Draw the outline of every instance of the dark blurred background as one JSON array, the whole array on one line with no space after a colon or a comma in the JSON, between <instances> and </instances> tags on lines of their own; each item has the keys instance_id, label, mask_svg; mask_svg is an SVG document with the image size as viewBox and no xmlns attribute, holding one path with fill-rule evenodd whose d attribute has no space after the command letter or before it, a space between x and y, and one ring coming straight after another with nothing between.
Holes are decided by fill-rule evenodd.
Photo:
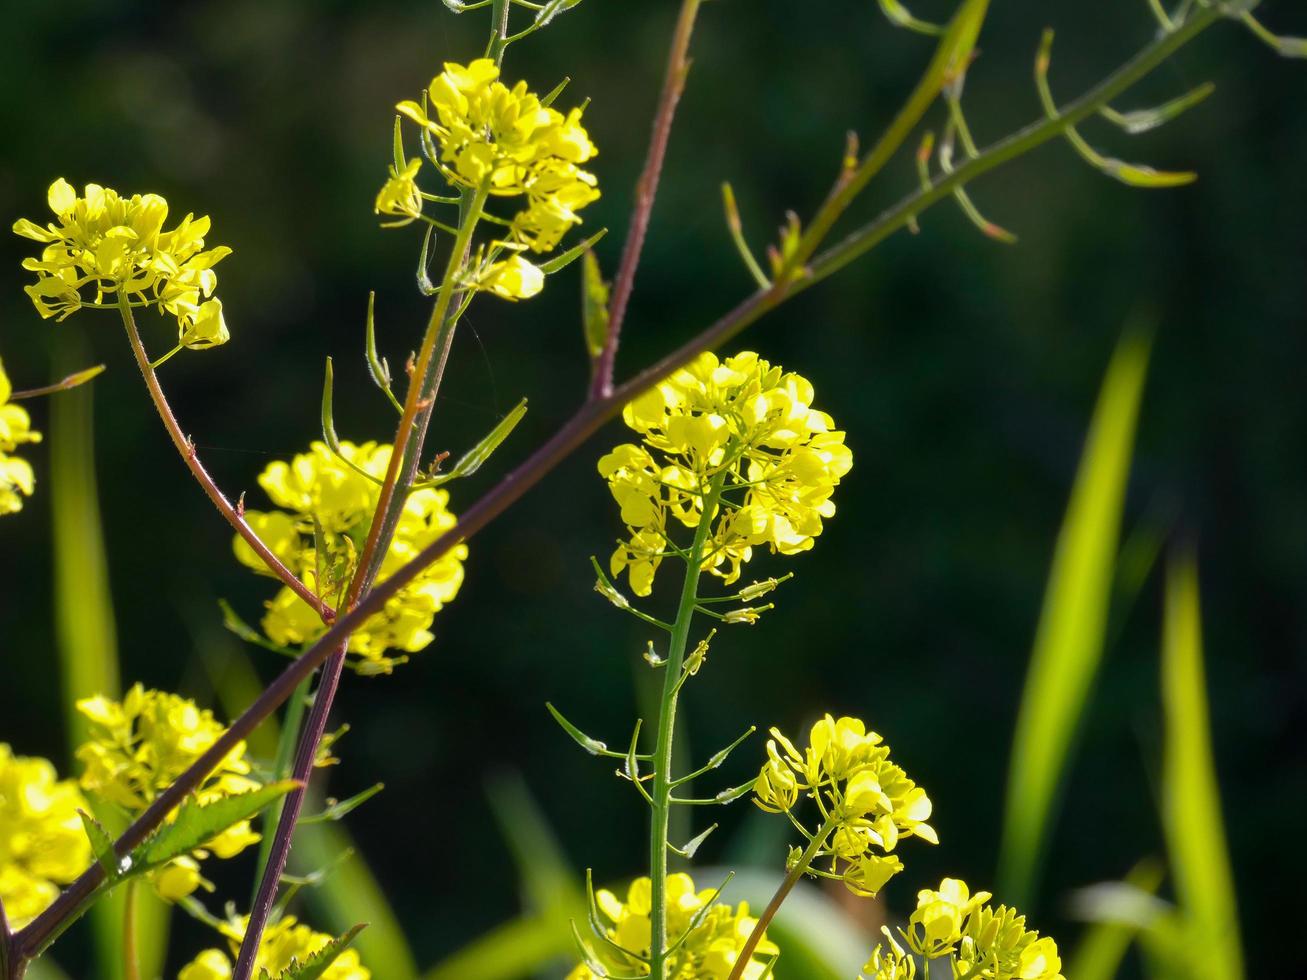
<instances>
[{"instance_id":1,"label":"dark blurred background","mask_svg":"<svg viewBox=\"0 0 1307 980\"><path fill-rule=\"evenodd\" d=\"M1275 56L1238 27L1219 25L1121 103L1150 105L1213 78L1219 89L1205 105L1156 133L1134 140L1098 122L1085 133L1116 155L1202 175L1186 190L1143 193L1102 178L1059 143L1003 169L972 188L979 207L1022 237L1014 249L983 239L950 204L758 325L739 343L810 377L854 449L856 463L815 551L792 560L756 560L749 573L797 572L763 627L725 631L684 703L687 739L703 755L753 723L798 728L826 710L864 715L934 798L942 847L919 850L887 894L894 908L939 873L993 880L1009 742L1050 558L1098 385L1123 324L1142 310L1159 326L1126 514L1126 530L1158 515L1200 544L1213 722L1245 937L1254 976L1287 952L1284 899L1297 894L1307 776L1303 718L1307 611L1306 184L1305 67ZM416 94L443 60L472 58L485 44L485 13L454 16L435 0L192 0L186 3L6 3L0 42L0 216L45 219L45 188L55 177L165 194L175 211L212 214L212 241L234 247L219 277L233 342L209 353L182 353L162 371L178 413L223 487L261 502L257 472L316 439L323 358L336 358L336 425L344 438L386 438L393 415L368 381L361 354L368 290L376 290L380 345L396 366L418 342L427 307L412 283L419 231L378 229L371 202L388 163L393 102ZM594 595L587 556L608 553L621 525L594 462L624 431L613 424L473 542L464 591L436 623L437 642L392 678L346 680L336 715L353 726L329 789L343 796L383 779L389 788L349 823L427 965L519 909L514 870L485 802L484 776L520 769L574 862L611 881L645 866L645 811L604 765L581 755L544 713L547 698L590 732L621 744L641 700L643 630ZM787 207L810 213L835 173L846 128L872 137L898 107L929 52L929 41L888 27L871 1L720 0L706 6L618 369L636 369L705 325L750 289L720 217L718 183L732 180L753 241L767 242ZM270 587L231 560L229 532L177 461L147 401L114 315L85 312L62 324L40 321L21 292L28 241L0 237L0 351L17 387L43 383L72 343L110 368L95 384L97 460L125 678L212 699L206 661L235 648L221 633L217 596L256 620ZM1067 937L1063 899L1071 888L1122 875L1141 856L1163 852L1157 813L1159 576L1155 573L1109 650L1065 795L1036 921ZM478 301L456 339L432 446L463 449L524 395L532 411L486 472L453 490L456 511L567 417L587 381L574 269L529 304ZM597 249L609 274L615 266L676 4L590 0L510 53L506 74L544 90L570 74L566 104L586 97L604 197L586 213L587 226L615 230ZM1029 69L1042 27L1058 28L1052 84L1068 100L1136 50L1155 29L1142 0L994 3L966 98L973 128L984 144L1039 114ZM50 597L49 497L46 487L0 529L1 739L66 766ZM868 215L913 185L906 154L857 208ZM729 855L755 817L740 804L702 853L709 862ZM1307 33L1302 11L1282 0L1263 12L1284 33ZM722 782L747 779L761 747L733 758ZM196 926L181 925L178 956L209 941ZM174 328L148 319L146 342L165 350ZM940 17L951 4L921 0L917 14ZM44 478L49 447L26 452ZM229 879L236 898L248 888L244 866ZM47 429L49 404L34 404L35 424ZM265 677L281 664L251 651Z\"/></svg>"}]
</instances>

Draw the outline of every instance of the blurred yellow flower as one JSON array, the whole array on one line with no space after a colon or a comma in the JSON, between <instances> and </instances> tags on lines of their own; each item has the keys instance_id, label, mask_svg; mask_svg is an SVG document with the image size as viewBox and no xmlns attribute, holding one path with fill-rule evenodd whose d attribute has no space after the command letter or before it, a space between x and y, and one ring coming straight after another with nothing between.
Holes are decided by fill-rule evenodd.
<instances>
[{"instance_id":1,"label":"blurred yellow flower","mask_svg":"<svg viewBox=\"0 0 1307 980\"><path fill-rule=\"evenodd\" d=\"M612 575L628 569L634 593L648 595L655 571L666 553L677 550L671 536L674 526L697 527L713 479L724 475L724 487L703 566L730 584L738 579L754 548L766 545L771 551L789 555L811 548L827 517L834 515L833 490L852 466L851 454L829 416L810 407L815 393L810 383L795 373L786 373L749 351L723 359L707 352L625 407L622 419L642 437L643 445L621 444L599 461L599 473L607 480L630 533L609 559Z\"/></svg>"},{"instance_id":2,"label":"blurred yellow flower","mask_svg":"<svg viewBox=\"0 0 1307 980\"><path fill-rule=\"evenodd\" d=\"M81 307L116 307L121 296L133 307L152 306L177 318L180 345L200 350L226 342L228 336L220 305L210 299L218 282L213 267L232 251L223 245L205 251L203 242L210 229L210 218L188 215L171 231L162 230L168 215L168 203L156 193L123 197L115 190L87 183L81 196L61 177L48 188L48 203L57 220L43 227L25 218L13 225L14 233L45 245L39 258L24 259L23 268L37 273L38 281L24 288L42 317L63 319Z\"/></svg>"},{"instance_id":3,"label":"blurred yellow flower","mask_svg":"<svg viewBox=\"0 0 1307 980\"><path fill-rule=\"evenodd\" d=\"M14 756L8 744L0 743L0 897L11 929L20 929L43 911L59 895L60 885L72 882L92 862L92 852L77 810L89 809L73 780L59 780L52 764L45 759Z\"/></svg>"},{"instance_id":4,"label":"blurred yellow flower","mask_svg":"<svg viewBox=\"0 0 1307 980\"><path fill-rule=\"evenodd\" d=\"M80 782L82 789L134 815L144 810L221 736L226 729L209 711L178 695L144 688L137 683L120 702L100 695L77 701L78 711L91 722L89 738L75 752L84 767ZM233 857L261 838L247 820L236 823L197 850L151 873L151 881L162 898L175 901L208 884L200 874L198 862L211 853L222 859ZM256 789L260 784L250 776L251 767L245 756L245 743L237 743L196 790L195 797L201 804Z\"/></svg>"},{"instance_id":5,"label":"blurred yellow flower","mask_svg":"<svg viewBox=\"0 0 1307 980\"><path fill-rule=\"evenodd\" d=\"M421 158L415 158L408 161L402 170L397 170L393 164L390 169L390 176L377 195L375 206L376 213L397 216L400 220L388 223L387 226L400 226L410 223L421 215L423 207L423 199L415 178L421 167Z\"/></svg>"},{"instance_id":6,"label":"blurred yellow flower","mask_svg":"<svg viewBox=\"0 0 1307 980\"><path fill-rule=\"evenodd\" d=\"M314 931L291 916L285 916L268 926L263 935L253 963L253 975L279 976L296 962L301 964L332 941L332 936ZM230 980L233 974L232 961L223 950L207 949L178 973L178 980ZM357 950L347 949L319 976L324 980L370 980L372 974L361 962ZM229 923L222 931L228 938L232 957L237 956L247 922L243 919L238 926Z\"/></svg>"},{"instance_id":7,"label":"blurred yellow flower","mask_svg":"<svg viewBox=\"0 0 1307 980\"><path fill-rule=\"evenodd\" d=\"M506 260L493 263L487 266L477 280L477 289L490 292L504 299L514 300L531 298L540 292L544 284L544 273L540 268L516 253Z\"/></svg>"},{"instance_id":8,"label":"blurred yellow flower","mask_svg":"<svg viewBox=\"0 0 1307 980\"><path fill-rule=\"evenodd\" d=\"M12 391L11 383L0 360L0 516L22 510L22 497L31 495L34 489L34 473L29 463L19 457L11 455L18 446L41 441L41 433L31 429L30 417L24 408L9 401Z\"/></svg>"}]
</instances>

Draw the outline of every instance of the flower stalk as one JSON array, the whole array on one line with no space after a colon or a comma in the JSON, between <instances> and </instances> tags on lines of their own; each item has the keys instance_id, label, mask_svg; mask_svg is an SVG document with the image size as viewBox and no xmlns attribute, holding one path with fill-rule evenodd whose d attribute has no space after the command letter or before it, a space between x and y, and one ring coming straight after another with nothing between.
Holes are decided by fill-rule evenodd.
<instances>
[{"instance_id":1,"label":"flower stalk","mask_svg":"<svg viewBox=\"0 0 1307 980\"><path fill-rule=\"evenodd\" d=\"M698 588L706 546L729 469L724 466L714 477L703 502L703 510L686 562L686 571L666 660L662 667L664 673L654 757L654 778L650 793L652 810L650 840L651 916L650 975L657 980L665 978L668 952L667 918L668 835L672 788L675 781L672 772L675 724L682 672L691 626L698 602Z\"/></svg>"}]
</instances>

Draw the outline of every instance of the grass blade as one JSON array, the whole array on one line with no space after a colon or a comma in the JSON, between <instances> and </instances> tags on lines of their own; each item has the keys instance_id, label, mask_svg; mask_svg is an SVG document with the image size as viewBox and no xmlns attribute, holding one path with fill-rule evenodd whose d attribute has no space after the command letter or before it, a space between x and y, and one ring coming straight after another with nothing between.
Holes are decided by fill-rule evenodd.
<instances>
[{"instance_id":1,"label":"grass blade","mask_svg":"<svg viewBox=\"0 0 1307 980\"><path fill-rule=\"evenodd\" d=\"M1076 729L1103 654L1125 493L1149 352L1149 340L1131 331L1120 340L1104 381L1054 556L1017 723L1010 766L998 880L1003 900L1025 907L1031 906L1056 796Z\"/></svg>"},{"instance_id":2,"label":"grass blade","mask_svg":"<svg viewBox=\"0 0 1307 980\"><path fill-rule=\"evenodd\" d=\"M1192 553L1185 552L1172 562L1167 581L1162 659L1162 693L1165 717L1162 790L1163 820L1177 898L1186 925L1191 975L1196 980L1241 980L1244 974L1233 879L1226 842L1212 746L1203 659L1197 562Z\"/></svg>"},{"instance_id":3,"label":"grass blade","mask_svg":"<svg viewBox=\"0 0 1307 980\"><path fill-rule=\"evenodd\" d=\"M86 385L53 395L49 400L50 484L55 631L61 673L65 731L71 747L79 744L87 735L86 721L74 707L76 699L100 693L118 697L120 688L116 633L94 463L93 385ZM98 902L89 915L98 961L105 980L121 980L123 968L122 929L126 892L116 892ZM149 976L162 973L167 940L167 907L146 891L138 889L136 899L137 952L142 970ZM89 356L76 334L69 334L60 350L56 373L65 375L86 362Z\"/></svg>"}]
</instances>

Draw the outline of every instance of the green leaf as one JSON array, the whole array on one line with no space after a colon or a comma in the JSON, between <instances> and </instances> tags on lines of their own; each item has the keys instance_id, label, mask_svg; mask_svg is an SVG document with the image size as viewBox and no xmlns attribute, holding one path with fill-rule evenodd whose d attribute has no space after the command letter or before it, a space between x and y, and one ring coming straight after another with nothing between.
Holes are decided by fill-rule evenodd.
<instances>
[{"instance_id":1,"label":"green leaf","mask_svg":"<svg viewBox=\"0 0 1307 980\"><path fill-rule=\"evenodd\" d=\"M674 852L688 860L694 858L698 850L711 834L718 828L718 824L714 823L701 833L697 835L689 841L682 847L678 848L673 845L668 844Z\"/></svg>"},{"instance_id":2,"label":"green leaf","mask_svg":"<svg viewBox=\"0 0 1307 980\"><path fill-rule=\"evenodd\" d=\"M384 784L379 782L354 796L342 801L330 802L322 812L311 816L301 817L297 825L310 825L318 823L339 821L351 812L384 790Z\"/></svg>"},{"instance_id":3,"label":"green leaf","mask_svg":"<svg viewBox=\"0 0 1307 980\"><path fill-rule=\"evenodd\" d=\"M1188 550L1172 561L1166 587L1161 676L1165 723L1162 782L1162 813L1176 894L1188 940L1191 977L1200 980L1242 980L1244 971L1233 880L1229 859L1211 738L1203 657L1198 571L1195 557Z\"/></svg>"},{"instance_id":4,"label":"green leaf","mask_svg":"<svg viewBox=\"0 0 1307 980\"><path fill-rule=\"evenodd\" d=\"M545 274L552 274L562 270L584 255L590 254L590 250L607 234L608 229L605 228L547 262L543 263L540 267Z\"/></svg>"},{"instance_id":5,"label":"green leaf","mask_svg":"<svg viewBox=\"0 0 1307 980\"><path fill-rule=\"evenodd\" d=\"M1030 906L1054 807L1054 798L1068 760L1072 739L1103 656L1124 499L1149 352L1149 341L1136 332L1128 332L1120 341L1104 381L1052 563L1018 719L1011 758L999 868L999 894L1017 906Z\"/></svg>"},{"instance_id":6,"label":"green leaf","mask_svg":"<svg viewBox=\"0 0 1307 980\"><path fill-rule=\"evenodd\" d=\"M1136 135L1148 132L1161 126L1207 99L1215 90L1215 85L1209 81L1189 92L1157 107L1126 112L1119 112L1109 107L1100 110L1100 114L1129 134Z\"/></svg>"},{"instance_id":7,"label":"green leaf","mask_svg":"<svg viewBox=\"0 0 1307 980\"><path fill-rule=\"evenodd\" d=\"M609 330L609 285L603 279L598 260L594 253L587 252L583 262L582 305L584 335L589 356L593 359L598 357L606 346Z\"/></svg>"},{"instance_id":8,"label":"green leaf","mask_svg":"<svg viewBox=\"0 0 1307 980\"><path fill-rule=\"evenodd\" d=\"M164 825L134 851L131 857L133 866L148 870L195 850L240 821L252 818L267 805L301 786L296 780L282 780L249 792L223 797L207 804L198 803L193 796L182 803L173 822Z\"/></svg>"},{"instance_id":9,"label":"green leaf","mask_svg":"<svg viewBox=\"0 0 1307 980\"><path fill-rule=\"evenodd\" d=\"M223 627L241 640L288 657L297 656L297 651L277 645L246 623L225 599L219 599L218 604L223 616Z\"/></svg>"},{"instance_id":10,"label":"green leaf","mask_svg":"<svg viewBox=\"0 0 1307 980\"><path fill-rule=\"evenodd\" d=\"M317 951L301 964L294 963L278 975L277 980L320 980L326 972L352 944L355 938L366 928L366 924L357 924L348 931Z\"/></svg>"},{"instance_id":11,"label":"green leaf","mask_svg":"<svg viewBox=\"0 0 1307 980\"><path fill-rule=\"evenodd\" d=\"M523 398L485 437L460 458L448 472L436 476L415 486L420 487L436 487L456 479L472 476L507 438L527 412L527 399Z\"/></svg>"},{"instance_id":12,"label":"green leaf","mask_svg":"<svg viewBox=\"0 0 1307 980\"><path fill-rule=\"evenodd\" d=\"M497 823L515 863L524 891L533 910L563 923L567 919L584 913L586 902L580 883L545 817L519 774L510 772L487 782L488 799Z\"/></svg>"},{"instance_id":13,"label":"green leaf","mask_svg":"<svg viewBox=\"0 0 1307 980\"><path fill-rule=\"evenodd\" d=\"M93 853L110 883L116 882L123 874L129 872L131 865L125 865L118 857L115 850L113 838L103 826L91 815L85 811L79 809L78 814L81 819L87 836L90 842Z\"/></svg>"}]
</instances>

